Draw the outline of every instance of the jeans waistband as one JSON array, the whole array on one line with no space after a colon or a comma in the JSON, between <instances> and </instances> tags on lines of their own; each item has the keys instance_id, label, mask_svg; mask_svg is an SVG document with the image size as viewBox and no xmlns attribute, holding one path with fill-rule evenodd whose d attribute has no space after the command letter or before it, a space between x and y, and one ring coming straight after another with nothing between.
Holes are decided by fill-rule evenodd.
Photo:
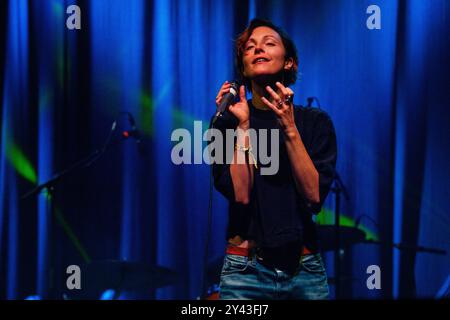
<instances>
[{"instance_id":1,"label":"jeans waistband","mask_svg":"<svg viewBox=\"0 0 450 320\"><path fill-rule=\"evenodd\" d=\"M258 249L260 248L245 248L232 245L228 244L226 248L226 254L230 254L234 255L245 256L247 257L252 255L254 252L258 252L259 250ZM316 254L317 252L310 251L307 247L303 246L301 255L303 256L307 255Z\"/></svg>"}]
</instances>

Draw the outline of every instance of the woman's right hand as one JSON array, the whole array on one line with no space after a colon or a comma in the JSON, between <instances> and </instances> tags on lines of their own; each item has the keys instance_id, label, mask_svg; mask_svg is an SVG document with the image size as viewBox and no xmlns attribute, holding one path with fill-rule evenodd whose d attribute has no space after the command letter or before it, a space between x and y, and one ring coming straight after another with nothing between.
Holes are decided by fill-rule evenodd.
<instances>
[{"instance_id":1,"label":"woman's right hand","mask_svg":"<svg viewBox=\"0 0 450 320\"><path fill-rule=\"evenodd\" d=\"M229 111L238 119L239 123L239 127L248 128L249 124L249 109L245 93L245 87L242 85L239 90L240 100L234 104L229 106ZM216 106L218 107L224 95L230 91L231 84L227 80L222 86L216 98Z\"/></svg>"}]
</instances>

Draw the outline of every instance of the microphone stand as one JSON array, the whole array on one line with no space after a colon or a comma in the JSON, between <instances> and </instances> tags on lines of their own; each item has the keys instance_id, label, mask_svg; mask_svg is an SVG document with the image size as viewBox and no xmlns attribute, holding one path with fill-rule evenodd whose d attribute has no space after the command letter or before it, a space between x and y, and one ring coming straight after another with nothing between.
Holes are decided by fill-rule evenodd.
<instances>
[{"instance_id":1,"label":"microphone stand","mask_svg":"<svg viewBox=\"0 0 450 320\"><path fill-rule=\"evenodd\" d=\"M334 183L331 189L332 192L335 193L335 211L334 218L335 240L334 258L335 286L335 296L338 300L341 296L341 256L340 221L340 213L341 197L341 193L343 193L346 200L349 200L349 195L345 186L339 174L335 169ZM320 101L317 97L313 96L307 98L307 107L312 107L313 102L316 101L318 109L321 109Z\"/></svg>"},{"instance_id":2,"label":"microphone stand","mask_svg":"<svg viewBox=\"0 0 450 320\"><path fill-rule=\"evenodd\" d=\"M338 300L341 296L341 261L340 226L340 211L341 197L341 193L343 193L345 198L348 200L349 198L347 190L339 175L337 171L335 171L334 184L331 190L335 195L335 212L334 216L335 236L334 264L335 282L335 296Z\"/></svg>"},{"instance_id":3,"label":"microphone stand","mask_svg":"<svg viewBox=\"0 0 450 320\"><path fill-rule=\"evenodd\" d=\"M86 157L81 159L73 164L68 168L57 174L52 178L45 182L37 186L33 189L21 196L22 201L23 200L39 193L44 189L47 189L48 192L54 192L54 188L56 184L66 176L73 172L77 169L82 167L86 168L90 166L102 156L112 145L111 140L112 136L116 130L117 126L117 121L114 121L112 125L111 130L102 148L96 150L92 153Z\"/></svg>"},{"instance_id":4,"label":"microphone stand","mask_svg":"<svg viewBox=\"0 0 450 320\"><path fill-rule=\"evenodd\" d=\"M90 259L83 247L79 243L78 239L70 227L66 222L62 213L56 211L54 197L57 183L62 180L70 174L81 168L87 168L99 159L112 145L117 143L112 143L111 139L116 130L117 125L117 121L115 120L112 125L110 132L102 148L95 150L94 152L71 165L70 167L57 174L52 178L34 188L21 196L20 200L25 200L40 193L46 189L48 198L47 199L49 216L55 216L57 220L62 226L65 232L75 245L76 249L83 258L86 263L90 263ZM50 276L48 274L44 276L44 286L43 290L45 295L48 289L47 287ZM44 254L46 260L50 255L46 247ZM50 281L50 291L53 291L52 285L54 285L53 281ZM47 234L47 239L51 238ZM52 229L48 226L50 230Z\"/></svg>"},{"instance_id":5,"label":"microphone stand","mask_svg":"<svg viewBox=\"0 0 450 320\"><path fill-rule=\"evenodd\" d=\"M103 152L98 151L100 150L95 150L92 154L78 161L68 168L57 174L52 178L45 182L37 186L20 197L23 200L39 193L44 189L47 189L47 191L50 195L54 192L55 186L58 182L71 173L77 169L83 167L89 167L93 163L100 157Z\"/></svg>"}]
</instances>

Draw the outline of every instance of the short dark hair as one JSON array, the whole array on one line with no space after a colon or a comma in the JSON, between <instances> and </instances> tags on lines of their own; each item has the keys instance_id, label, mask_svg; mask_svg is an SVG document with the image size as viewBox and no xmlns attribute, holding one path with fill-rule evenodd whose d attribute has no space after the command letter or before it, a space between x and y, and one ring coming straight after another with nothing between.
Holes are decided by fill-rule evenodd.
<instances>
[{"instance_id":1,"label":"short dark hair","mask_svg":"<svg viewBox=\"0 0 450 320\"><path fill-rule=\"evenodd\" d=\"M297 79L298 67L298 60L297 49L294 43L283 29L278 27L268 20L257 18L251 21L246 29L240 34L238 36L235 42L235 61L236 67L242 82L250 92L252 89L250 79L244 76L243 72L244 72L243 58L245 46L253 31L258 27L264 26L272 29L278 33L281 38L286 51L285 59L293 58L293 65L288 71L284 71L284 85L288 86L295 83Z\"/></svg>"}]
</instances>

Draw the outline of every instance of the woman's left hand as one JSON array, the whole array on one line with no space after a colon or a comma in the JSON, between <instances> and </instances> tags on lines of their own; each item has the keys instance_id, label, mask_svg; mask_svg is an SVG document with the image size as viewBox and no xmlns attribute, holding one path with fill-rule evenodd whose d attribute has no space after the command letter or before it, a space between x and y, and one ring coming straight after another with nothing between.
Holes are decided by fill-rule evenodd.
<instances>
[{"instance_id":1,"label":"woman's left hand","mask_svg":"<svg viewBox=\"0 0 450 320\"><path fill-rule=\"evenodd\" d=\"M266 89L272 97L271 101L267 100L264 96L262 99L263 103L273 110L277 116L280 124L285 133L294 129L296 130L296 126L294 117L294 113L293 98L294 92L290 88L286 88L284 85L279 82L276 82L276 86L280 89L280 94L274 91L270 86L266 86Z\"/></svg>"}]
</instances>

